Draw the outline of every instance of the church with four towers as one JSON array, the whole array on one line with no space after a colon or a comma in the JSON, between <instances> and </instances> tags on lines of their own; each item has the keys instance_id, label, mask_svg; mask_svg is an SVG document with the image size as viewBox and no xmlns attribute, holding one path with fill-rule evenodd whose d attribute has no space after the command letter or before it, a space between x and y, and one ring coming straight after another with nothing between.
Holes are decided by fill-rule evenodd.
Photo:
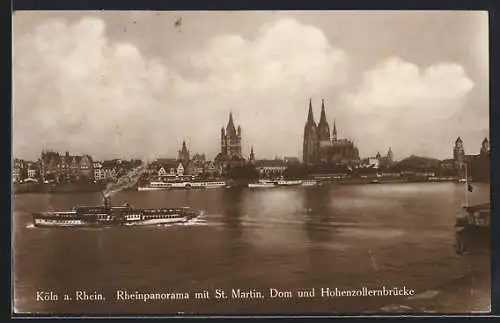
<instances>
[{"instance_id":1,"label":"church with four towers","mask_svg":"<svg viewBox=\"0 0 500 323\"><path fill-rule=\"evenodd\" d=\"M227 168L229 166L234 166L241 165L245 164L245 159L242 155L242 131L240 126L236 127L234 123L232 113L230 113L228 122L226 127L221 127L220 142L220 153L216 156L214 160L216 164L223 169Z\"/></svg>"}]
</instances>

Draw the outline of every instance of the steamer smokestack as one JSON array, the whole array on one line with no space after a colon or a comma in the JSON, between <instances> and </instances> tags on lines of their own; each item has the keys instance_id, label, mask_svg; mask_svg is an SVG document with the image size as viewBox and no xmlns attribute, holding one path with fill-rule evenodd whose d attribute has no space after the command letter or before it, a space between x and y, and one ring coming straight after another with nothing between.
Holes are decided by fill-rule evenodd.
<instances>
[{"instance_id":1,"label":"steamer smokestack","mask_svg":"<svg viewBox=\"0 0 500 323\"><path fill-rule=\"evenodd\" d=\"M107 196L103 194L103 203L105 208L108 209L109 209L110 205L109 196Z\"/></svg>"}]
</instances>

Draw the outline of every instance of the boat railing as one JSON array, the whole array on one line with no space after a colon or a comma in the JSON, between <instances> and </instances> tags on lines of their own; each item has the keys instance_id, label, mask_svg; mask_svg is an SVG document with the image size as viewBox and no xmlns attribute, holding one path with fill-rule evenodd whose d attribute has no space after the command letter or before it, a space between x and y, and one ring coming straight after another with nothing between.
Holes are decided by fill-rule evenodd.
<instances>
[{"instance_id":1,"label":"boat railing","mask_svg":"<svg viewBox=\"0 0 500 323\"><path fill-rule=\"evenodd\" d=\"M189 208L160 208L156 209L145 209L140 212L144 215L166 214L184 213L189 210Z\"/></svg>"},{"instance_id":2,"label":"boat railing","mask_svg":"<svg viewBox=\"0 0 500 323\"><path fill-rule=\"evenodd\" d=\"M76 215L76 212L70 211L47 211L49 212L44 212L34 213L34 215L41 216L72 216Z\"/></svg>"}]
</instances>

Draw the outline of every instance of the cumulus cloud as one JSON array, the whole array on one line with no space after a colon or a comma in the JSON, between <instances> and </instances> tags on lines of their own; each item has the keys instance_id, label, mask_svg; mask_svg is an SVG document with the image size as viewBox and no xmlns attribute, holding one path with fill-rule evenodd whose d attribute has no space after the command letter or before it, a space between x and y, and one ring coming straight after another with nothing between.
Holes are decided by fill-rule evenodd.
<instances>
[{"instance_id":1,"label":"cumulus cloud","mask_svg":"<svg viewBox=\"0 0 500 323\"><path fill-rule=\"evenodd\" d=\"M472 89L473 85L472 81L468 78L464 70L461 65L450 63L443 63L432 65L427 68L422 70L416 65L398 58L390 58L375 68L365 73L361 87L357 95L352 97L354 105L382 106L392 108L396 108L409 105L414 106L428 101L439 100L460 99ZM426 108L423 103L421 108Z\"/></svg>"},{"instance_id":2,"label":"cumulus cloud","mask_svg":"<svg viewBox=\"0 0 500 323\"><path fill-rule=\"evenodd\" d=\"M253 145L257 158L271 158L275 156L301 156L303 128L307 113L309 98L313 98L314 113L318 122L321 98L325 98L328 119L331 127L335 118L340 135L355 140L363 157L392 147L396 157L418 154L444 158L449 156L448 148L465 125L463 115L465 98L474 86L463 67L457 63L441 62L423 68L395 56L362 73L355 69L356 59L329 41L321 29L290 18L276 19L262 26L253 37L247 37L234 33L221 33L188 50L175 48L177 43L158 34L148 36L172 46L177 55L169 60L151 50L145 53L132 43L119 42L108 36L105 23L101 18L89 17L75 21L48 19L29 32L14 36L13 68L14 104L13 136L14 156L36 159L42 149L88 153L98 158L131 157L152 158L158 156L175 157L183 139L192 152L204 152L212 159L219 151L220 128L227 124L229 112L233 113L235 123L241 125L243 134L243 151L246 156ZM489 126L481 123L477 129L484 132Z\"/></svg>"},{"instance_id":3,"label":"cumulus cloud","mask_svg":"<svg viewBox=\"0 0 500 323\"><path fill-rule=\"evenodd\" d=\"M445 62L439 63L423 68L393 56L362 75L361 82L357 90L353 93L346 95L345 102L346 108L343 112L347 121L350 125L348 132L359 141L360 149L368 155L375 155L380 149L383 154L390 146L400 158L413 154L432 156L444 158L442 147L447 147L457 135L470 129L460 129L460 124L456 122L457 116L461 114L467 94L471 91L474 85L461 65ZM354 121L361 123L363 127L355 126Z\"/></svg>"},{"instance_id":4,"label":"cumulus cloud","mask_svg":"<svg viewBox=\"0 0 500 323\"><path fill-rule=\"evenodd\" d=\"M101 157L162 155L175 156L181 141L186 139L191 150L206 152L213 157L218 151L220 127L227 123L228 114L232 110L236 123L242 126L245 153L252 145L260 156L299 155L302 131L309 96L324 95L332 87L342 83L346 76L346 56L343 51L331 46L321 30L290 19L279 20L262 27L254 39L246 39L234 34L222 34L208 41L204 48L184 54L184 64L189 64L195 73L190 77L183 76L165 61L144 55L132 44L114 42L107 37L104 22L98 18L85 18L72 24L62 20L49 20L35 29L32 33L14 40L14 154L31 155L43 148L87 152Z\"/></svg>"},{"instance_id":5,"label":"cumulus cloud","mask_svg":"<svg viewBox=\"0 0 500 323\"><path fill-rule=\"evenodd\" d=\"M309 96L319 97L328 93L329 89L343 83L347 76L347 56L343 51L330 45L322 32L315 27L304 25L292 19L283 19L262 27L255 38L250 40L231 34L221 35L213 39L202 50L189 54L189 60L204 74L192 81L197 83L197 101L191 104L202 106L197 111L204 111L214 116L205 115L204 120L208 127L215 125L221 126L227 122L228 113L232 110L236 122L243 127L245 151L249 153L249 147L254 146L257 155L268 157L287 155L297 156L300 152L304 120L306 116Z\"/></svg>"},{"instance_id":6,"label":"cumulus cloud","mask_svg":"<svg viewBox=\"0 0 500 323\"><path fill-rule=\"evenodd\" d=\"M14 153L29 154L37 153L42 149L70 150L82 153L111 153L124 154L135 148L139 154L149 153L143 146L149 138L142 137L147 127L157 127L162 126L155 117L155 111L159 110L158 96L162 89L166 72L164 65L153 59L146 60L133 45L122 43L112 43L106 38L104 21L96 18L85 18L71 25L62 20L50 20L22 38L14 40L14 107L13 111Z\"/></svg>"}]
</instances>

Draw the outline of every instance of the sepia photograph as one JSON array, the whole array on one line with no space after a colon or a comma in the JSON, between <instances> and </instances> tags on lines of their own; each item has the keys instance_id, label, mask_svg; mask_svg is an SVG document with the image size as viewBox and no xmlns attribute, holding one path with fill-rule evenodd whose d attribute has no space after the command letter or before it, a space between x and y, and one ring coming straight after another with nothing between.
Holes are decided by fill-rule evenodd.
<instances>
[{"instance_id":1,"label":"sepia photograph","mask_svg":"<svg viewBox=\"0 0 500 323\"><path fill-rule=\"evenodd\" d=\"M489 19L487 11L103 11L13 11L12 22L12 313L20 315L193 316L452 314L491 313Z\"/></svg>"}]
</instances>

